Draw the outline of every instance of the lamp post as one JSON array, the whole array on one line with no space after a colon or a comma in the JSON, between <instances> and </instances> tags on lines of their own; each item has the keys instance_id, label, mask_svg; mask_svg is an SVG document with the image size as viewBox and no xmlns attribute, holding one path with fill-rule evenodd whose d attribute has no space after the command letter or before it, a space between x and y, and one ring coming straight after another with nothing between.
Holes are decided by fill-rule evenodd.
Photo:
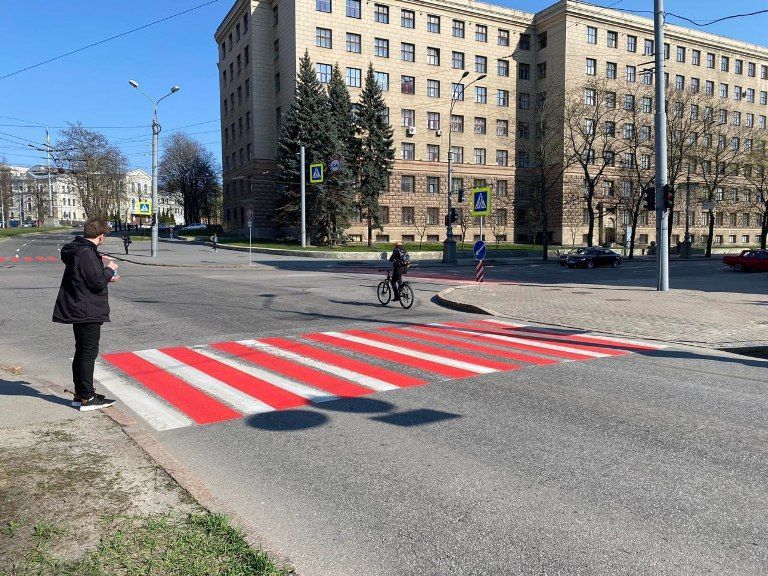
<instances>
[{"instance_id":1,"label":"lamp post","mask_svg":"<svg viewBox=\"0 0 768 576\"><path fill-rule=\"evenodd\" d=\"M459 83L469 75L469 71L464 71L457 86L452 89L448 121L449 132L448 137L448 173L447 196L446 235L446 239L443 244L443 251L442 262L456 264L457 260L456 242L454 238L451 219L452 203L452 121L454 107L460 96L463 101L464 95L464 90L473 84L485 78L486 74L483 74L465 86Z\"/></svg>"},{"instance_id":2,"label":"lamp post","mask_svg":"<svg viewBox=\"0 0 768 576\"><path fill-rule=\"evenodd\" d=\"M152 216L151 243L151 257L157 257L159 221L158 223L157 187L158 177L157 173L158 157L158 138L161 128L157 119L157 108L160 102L164 99L180 90L180 86L172 86L170 92L156 101L140 88L137 82L133 80L129 80L129 84L140 92L149 99L153 106L153 114L152 131L153 135L152 144Z\"/></svg>"}]
</instances>

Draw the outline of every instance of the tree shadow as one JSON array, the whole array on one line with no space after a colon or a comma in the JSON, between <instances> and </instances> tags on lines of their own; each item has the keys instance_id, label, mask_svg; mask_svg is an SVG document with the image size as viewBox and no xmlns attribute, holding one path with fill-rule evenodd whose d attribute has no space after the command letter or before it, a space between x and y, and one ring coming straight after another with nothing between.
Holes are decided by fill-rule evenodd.
<instances>
[{"instance_id":1,"label":"tree shadow","mask_svg":"<svg viewBox=\"0 0 768 576\"><path fill-rule=\"evenodd\" d=\"M12 381L0 378L0 396L22 396L39 399L48 402L64 406L70 406L70 400L55 395L42 392L34 387L31 383L20 380Z\"/></svg>"}]
</instances>

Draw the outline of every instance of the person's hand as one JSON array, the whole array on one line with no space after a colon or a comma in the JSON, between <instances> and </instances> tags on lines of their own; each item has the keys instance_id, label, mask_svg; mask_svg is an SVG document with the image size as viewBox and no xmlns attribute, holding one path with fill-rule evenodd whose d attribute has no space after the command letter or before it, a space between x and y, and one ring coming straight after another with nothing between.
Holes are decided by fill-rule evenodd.
<instances>
[{"instance_id":1,"label":"person's hand","mask_svg":"<svg viewBox=\"0 0 768 576\"><path fill-rule=\"evenodd\" d=\"M118 270L116 269L120 266L114 260L110 260L107 265L107 267L111 268L113 270Z\"/></svg>"},{"instance_id":2,"label":"person's hand","mask_svg":"<svg viewBox=\"0 0 768 576\"><path fill-rule=\"evenodd\" d=\"M121 277L117 274L114 274L110 280L112 282L119 282L120 278Z\"/></svg>"}]
</instances>

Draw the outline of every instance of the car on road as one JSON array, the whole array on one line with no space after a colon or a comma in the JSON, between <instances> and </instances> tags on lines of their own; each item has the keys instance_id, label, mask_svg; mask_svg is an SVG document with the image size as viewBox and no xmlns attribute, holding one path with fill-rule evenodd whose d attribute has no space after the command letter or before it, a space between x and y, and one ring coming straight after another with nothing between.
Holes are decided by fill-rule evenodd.
<instances>
[{"instance_id":1,"label":"car on road","mask_svg":"<svg viewBox=\"0 0 768 576\"><path fill-rule=\"evenodd\" d=\"M580 248L575 248L567 252L559 253L559 262L560 266L566 266L568 257L572 255L580 254L589 248L582 247Z\"/></svg>"},{"instance_id":2,"label":"car on road","mask_svg":"<svg viewBox=\"0 0 768 576\"><path fill-rule=\"evenodd\" d=\"M208 227L204 224L198 223L188 225L184 226L180 229L181 232L190 231L203 230L207 228Z\"/></svg>"},{"instance_id":3,"label":"car on road","mask_svg":"<svg viewBox=\"0 0 768 576\"><path fill-rule=\"evenodd\" d=\"M583 267L591 269L600 266L610 266L615 268L621 265L621 259L620 255L608 249L593 247L580 249L567 255L565 264L570 268L579 267Z\"/></svg>"},{"instance_id":4,"label":"car on road","mask_svg":"<svg viewBox=\"0 0 768 576\"><path fill-rule=\"evenodd\" d=\"M723 258L723 263L733 269L747 272L750 271L768 271L768 250L758 249L745 249L739 254L726 254Z\"/></svg>"}]
</instances>

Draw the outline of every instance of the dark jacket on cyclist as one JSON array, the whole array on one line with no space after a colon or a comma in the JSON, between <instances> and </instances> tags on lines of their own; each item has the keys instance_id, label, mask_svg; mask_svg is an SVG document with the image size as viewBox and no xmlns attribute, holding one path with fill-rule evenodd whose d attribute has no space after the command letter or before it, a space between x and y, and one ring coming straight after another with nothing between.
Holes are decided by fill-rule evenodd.
<instances>
[{"instance_id":1,"label":"dark jacket on cyclist","mask_svg":"<svg viewBox=\"0 0 768 576\"><path fill-rule=\"evenodd\" d=\"M392 289L393 287L394 300L400 300L400 292L399 288L402 281L402 274L406 272L410 258L406 250L403 249L401 242L397 242L389 261L393 263L393 269L391 281Z\"/></svg>"}]
</instances>

